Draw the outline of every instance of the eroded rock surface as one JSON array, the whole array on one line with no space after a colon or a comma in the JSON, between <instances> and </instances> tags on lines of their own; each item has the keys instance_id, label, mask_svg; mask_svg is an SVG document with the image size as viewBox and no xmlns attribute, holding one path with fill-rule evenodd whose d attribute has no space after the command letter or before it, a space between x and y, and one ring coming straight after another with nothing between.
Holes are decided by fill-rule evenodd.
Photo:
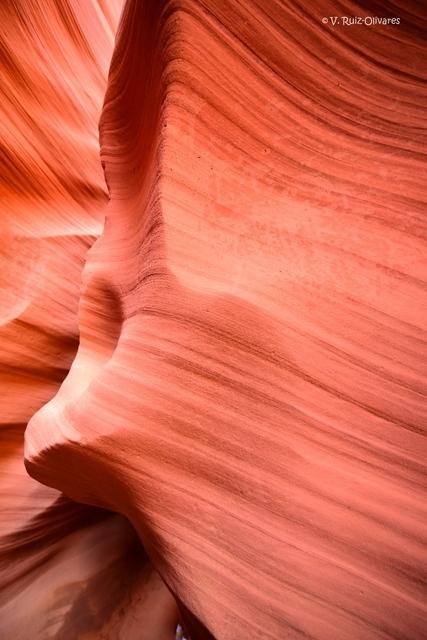
<instances>
[{"instance_id":1,"label":"eroded rock surface","mask_svg":"<svg viewBox=\"0 0 427 640\"><path fill-rule=\"evenodd\" d=\"M24 428L31 416L54 395L70 366L78 345L78 303L81 290L81 274L88 248L102 231L107 192L99 157L97 129L121 3L31 1L1 2L0 19L2 62L0 127L2 136L0 250L0 637L4 640L71 640L144 638L162 640L172 637L177 619L176 605L149 561L131 525L121 516L71 502L56 490L42 486L26 474L23 458ZM68 475L79 474L77 469L68 469Z\"/></svg>"},{"instance_id":2,"label":"eroded rock surface","mask_svg":"<svg viewBox=\"0 0 427 640\"><path fill-rule=\"evenodd\" d=\"M127 544L136 544L127 519L139 535L162 594L158 618L175 627L174 595L184 627L193 640L215 639L417 640L426 637L426 560L425 269L426 138L424 17L417 2L340 3L239 0L127 0L120 22L101 120L101 157L110 196L103 231L86 258L79 314L80 345L70 370L56 396L31 418L25 434L26 467L31 476L72 500L122 514L108 517ZM322 23L322 16L391 14L400 16L400 25L342 26ZM88 536L104 526L104 511L89 511L97 520ZM139 638L140 631L130 626L123 638Z\"/></svg>"}]
</instances>

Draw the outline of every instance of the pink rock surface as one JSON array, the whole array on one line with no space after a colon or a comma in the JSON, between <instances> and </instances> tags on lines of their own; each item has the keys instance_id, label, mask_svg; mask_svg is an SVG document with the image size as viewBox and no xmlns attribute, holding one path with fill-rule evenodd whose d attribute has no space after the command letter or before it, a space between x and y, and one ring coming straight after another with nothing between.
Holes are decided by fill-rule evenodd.
<instances>
[{"instance_id":1,"label":"pink rock surface","mask_svg":"<svg viewBox=\"0 0 427 640\"><path fill-rule=\"evenodd\" d=\"M79 311L79 347L70 371L54 397L30 419L25 436L25 465L32 478L93 509L62 499L54 507L56 527L68 534L62 546L67 559L81 557L80 585L62 591L49 609L79 637L140 638L143 626L149 637L172 638L178 615L193 640L313 639L320 640L421 640L426 637L426 447L425 358L426 48L420 4L412 1L363 3L260 0L127 0L121 19L101 119L101 157L110 196L103 231L87 255ZM98 233L104 197L100 188L86 191L83 207L70 187L63 199L76 202L71 216L53 188L44 217L33 223L22 213L11 215L10 227L39 228L52 218L67 229L60 260L72 258L74 272L50 262L57 286L78 285L84 250L74 255L81 237ZM39 246L25 245L16 287L6 285L9 316L18 313L30 289ZM75 188L103 183L88 141L95 131L88 124L69 153L86 168ZM400 16L400 25L347 26L321 22L324 16L388 15ZM91 4L76 3L76 14L88 30L87 41L106 69L109 50L86 11ZM49 347L31 341L17 354L18 380L38 350L44 355L38 372L49 371ZM116 598L103 590L99 558L118 558ZM36 555L45 587L61 582L60 555L47 565ZM80 118L99 109L85 106L84 81L76 75ZM38 326L56 318L32 303ZM91 59L79 40L80 64L93 70ZM96 615L74 613L94 598ZM44 401L33 388L30 414ZM64 374L72 352L61 343ZM56 176L68 166L63 156L54 163ZM38 161L30 163L32 185L41 169ZM45 534L45 554L58 543ZM30 571L23 572L29 586L38 589ZM159 587L152 599L144 596L152 583ZM132 524L146 551L139 547L126 519ZM24 502L37 510L37 502L23 492ZM33 281L49 284L48 270ZM64 213L56 218L49 207L55 203ZM76 316L65 312L58 317L72 323ZM16 607L25 591L18 581ZM5 264L15 261L15 252L5 253ZM120 600L120 615L107 615ZM9 177L11 201L18 191ZM10 607L3 618L14 625ZM42 521L51 529L49 510ZM8 420L25 424L29 416Z\"/></svg>"},{"instance_id":2,"label":"pink rock surface","mask_svg":"<svg viewBox=\"0 0 427 640\"><path fill-rule=\"evenodd\" d=\"M0 126L2 139L1 178L0 261L0 634L1 640L70 640L96 638L127 639L131 637L162 640L172 637L177 619L175 603L157 575L131 526L121 516L72 503L55 490L43 486L27 476L23 460L24 428L30 417L53 396L68 370L78 345L77 309L81 288L81 274L87 250L101 229L107 195L99 155L97 127L106 84L106 77L121 3L30 1L0 3L0 21L2 61Z\"/></svg>"}]
</instances>

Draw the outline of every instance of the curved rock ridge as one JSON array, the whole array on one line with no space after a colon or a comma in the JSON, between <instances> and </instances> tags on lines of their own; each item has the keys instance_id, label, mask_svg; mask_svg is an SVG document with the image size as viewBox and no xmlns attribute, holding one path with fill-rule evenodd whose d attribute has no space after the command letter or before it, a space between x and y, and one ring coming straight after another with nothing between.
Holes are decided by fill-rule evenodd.
<instances>
[{"instance_id":1,"label":"curved rock ridge","mask_svg":"<svg viewBox=\"0 0 427 640\"><path fill-rule=\"evenodd\" d=\"M426 481L425 348L426 60L425 21L417 1L353 2L264 0L128 0L121 18L101 121L101 156L110 197L103 234L91 248L85 267L79 316L80 342L72 367L56 396L30 419L25 438L26 468L34 478L80 502L121 513L133 524L154 567L178 603L185 629L193 639L215 639L420 640L426 637ZM321 22L323 16L399 15L400 25L347 26ZM133 628L126 637L139 637Z\"/></svg>"},{"instance_id":2,"label":"curved rock ridge","mask_svg":"<svg viewBox=\"0 0 427 640\"><path fill-rule=\"evenodd\" d=\"M105 186L99 161L98 122L105 90L105 82L114 42L114 37L122 0L43 0L3 0L0 9L0 43L2 58L1 100L2 178L1 192L2 212L0 232L12 230L21 235L44 237L79 234L94 235L102 231L103 211L106 200Z\"/></svg>"},{"instance_id":3,"label":"curved rock ridge","mask_svg":"<svg viewBox=\"0 0 427 640\"><path fill-rule=\"evenodd\" d=\"M172 637L178 620L175 602L151 565L132 527L121 516L71 502L53 489L42 486L27 475L23 461L24 429L29 418L54 395L68 370L78 346L77 310L81 287L81 274L87 251L102 228L107 194L99 157L98 123L121 2L6 0L0 4L0 45L2 56L0 123L2 141L1 170L0 274L0 637L5 640L127 639L133 637L162 640Z\"/></svg>"}]
</instances>

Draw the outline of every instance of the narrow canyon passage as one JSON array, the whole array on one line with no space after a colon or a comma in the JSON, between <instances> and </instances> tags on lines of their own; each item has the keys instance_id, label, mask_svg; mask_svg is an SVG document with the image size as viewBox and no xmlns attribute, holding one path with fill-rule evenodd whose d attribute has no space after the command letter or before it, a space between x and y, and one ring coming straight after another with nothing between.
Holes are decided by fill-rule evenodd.
<instances>
[{"instance_id":1,"label":"narrow canyon passage","mask_svg":"<svg viewBox=\"0 0 427 640\"><path fill-rule=\"evenodd\" d=\"M128 0L124 3L69 0L42 4L34 0L3 5L6 109L11 135L6 132L6 204L2 225L1 265L5 304L0 332L0 387L3 394L0 506L6 525L0 533L0 638L173 640L178 623L190 640L316 639L323 640L421 640L426 637L426 287L426 18L417 2L311 0ZM32 45L33 55L27 60L21 48Z\"/></svg>"}]
</instances>

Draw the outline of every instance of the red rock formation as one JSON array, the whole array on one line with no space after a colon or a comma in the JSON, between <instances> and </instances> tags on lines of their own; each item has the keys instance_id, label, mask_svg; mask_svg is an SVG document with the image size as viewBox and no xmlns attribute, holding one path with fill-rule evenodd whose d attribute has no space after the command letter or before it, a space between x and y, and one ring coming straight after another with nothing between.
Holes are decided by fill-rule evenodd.
<instances>
[{"instance_id":1,"label":"red rock formation","mask_svg":"<svg viewBox=\"0 0 427 640\"><path fill-rule=\"evenodd\" d=\"M59 392L31 419L26 432L26 468L34 478L80 502L121 513L134 525L152 563L176 599L191 639L314 638L318 640L418 640L426 637L426 476L423 261L425 253L425 40L418 2L350 2L263 0L127 0L116 44L101 122L101 155L110 196L103 235L90 250L83 276L79 351ZM347 25L321 22L337 13L341 16L400 16L399 25ZM140 630L127 629L125 638L139 637Z\"/></svg>"},{"instance_id":2,"label":"red rock formation","mask_svg":"<svg viewBox=\"0 0 427 640\"><path fill-rule=\"evenodd\" d=\"M0 239L0 409L0 637L5 640L28 640L101 638L170 638L177 623L174 601L152 568L132 528L122 517L67 501L57 491L44 487L27 476L23 462L23 430L31 415L52 397L68 370L78 345L77 307L81 286L81 272L87 250L102 229L103 210L107 199L97 143L97 125L103 99L115 28L121 3L74 2L2 2L0 5L2 68L1 90L2 168Z\"/></svg>"}]
</instances>

